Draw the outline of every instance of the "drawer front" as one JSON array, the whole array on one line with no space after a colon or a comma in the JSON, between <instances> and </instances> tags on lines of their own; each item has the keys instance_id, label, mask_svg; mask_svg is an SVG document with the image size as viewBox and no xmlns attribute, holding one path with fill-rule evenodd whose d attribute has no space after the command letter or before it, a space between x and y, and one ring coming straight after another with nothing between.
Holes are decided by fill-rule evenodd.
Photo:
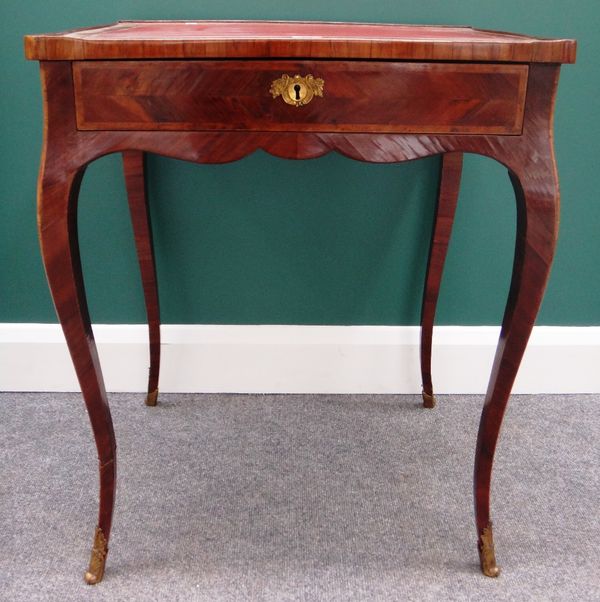
<instances>
[{"instance_id":1,"label":"drawer front","mask_svg":"<svg viewBox=\"0 0 600 602\"><path fill-rule=\"evenodd\" d=\"M409 63L370 61L290 61L214 60L158 61L73 61L73 69L78 129L85 130L238 130L261 131L418 133L517 134L521 132L528 71L528 65L441 63ZM323 80L322 96L316 95L304 106L285 103L282 96L272 97L271 84L285 74L291 77L312 75Z\"/></svg>"}]
</instances>

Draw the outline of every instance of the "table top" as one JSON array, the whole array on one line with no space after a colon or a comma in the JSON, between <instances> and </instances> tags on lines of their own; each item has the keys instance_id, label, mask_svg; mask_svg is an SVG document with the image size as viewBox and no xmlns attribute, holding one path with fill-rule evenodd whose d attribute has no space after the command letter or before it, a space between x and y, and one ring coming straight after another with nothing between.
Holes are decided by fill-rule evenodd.
<instances>
[{"instance_id":1,"label":"table top","mask_svg":"<svg viewBox=\"0 0 600 602\"><path fill-rule=\"evenodd\" d=\"M57 33L25 36L25 52L28 59L41 60L129 59L144 58L328 58L353 59L426 60L575 63L576 41L569 39L545 39L510 33L481 30L469 27L296 21L120 21L113 24Z\"/></svg>"}]
</instances>

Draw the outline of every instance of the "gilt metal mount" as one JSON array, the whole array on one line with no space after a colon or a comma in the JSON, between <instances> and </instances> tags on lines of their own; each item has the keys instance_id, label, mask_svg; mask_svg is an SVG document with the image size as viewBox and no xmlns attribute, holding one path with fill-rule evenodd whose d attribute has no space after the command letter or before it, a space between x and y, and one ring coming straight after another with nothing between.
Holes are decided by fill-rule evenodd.
<instances>
[{"instance_id":1,"label":"gilt metal mount","mask_svg":"<svg viewBox=\"0 0 600 602\"><path fill-rule=\"evenodd\" d=\"M312 100L314 96L323 96L324 80L320 78L316 78L312 75L301 76L297 74L293 77L286 74L273 81L271 85L270 92L274 99L281 95L284 101L288 104L298 107L308 104Z\"/></svg>"},{"instance_id":2,"label":"gilt metal mount","mask_svg":"<svg viewBox=\"0 0 600 602\"><path fill-rule=\"evenodd\" d=\"M102 579L104 573L106 558L108 551L107 541L101 528L97 526L95 533L94 542L88 570L85 574L85 582L91 585L99 583Z\"/></svg>"},{"instance_id":3,"label":"gilt metal mount","mask_svg":"<svg viewBox=\"0 0 600 602\"><path fill-rule=\"evenodd\" d=\"M500 574L500 570L496 562L492 526L491 521L482 531L478 545L481 569L484 574L489 577L496 577Z\"/></svg>"}]
</instances>

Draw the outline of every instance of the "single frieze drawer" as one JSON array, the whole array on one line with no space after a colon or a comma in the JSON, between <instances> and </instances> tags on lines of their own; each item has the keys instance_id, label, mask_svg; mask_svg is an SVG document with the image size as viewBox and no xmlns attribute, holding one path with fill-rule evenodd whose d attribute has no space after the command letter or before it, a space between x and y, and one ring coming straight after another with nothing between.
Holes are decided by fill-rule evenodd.
<instances>
[{"instance_id":1,"label":"single frieze drawer","mask_svg":"<svg viewBox=\"0 0 600 602\"><path fill-rule=\"evenodd\" d=\"M381 61L277 60L154 60L112 61L73 61L77 125L80 130L232 130L259 131L502 134L521 134L529 66L521 64L385 62Z\"/></svg>"}]
</instances>

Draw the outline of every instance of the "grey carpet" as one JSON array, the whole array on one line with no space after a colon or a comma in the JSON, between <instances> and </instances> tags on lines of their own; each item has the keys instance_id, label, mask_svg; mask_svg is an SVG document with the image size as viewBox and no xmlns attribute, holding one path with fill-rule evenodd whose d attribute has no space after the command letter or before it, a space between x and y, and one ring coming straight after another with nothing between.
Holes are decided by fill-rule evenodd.
<instances>
[{"instance_id":1,"label":"grey carpet","mask_svg":"<svg viewBox=\"0 0 600 602\"><path fill-rule=\"evenodd\" d=\"M97 486L95 450L83 405L78 394L0 394L0 599L8 601L61 600L271 601L472 600L600 600L599 397L589 396L515 396L509 406L497 455L493 487L493 503L497 557L503 571L498 580L483 577L478 570L473 521L471 483L473 452L482 398L478 396L441 396L435 411L420 408L420 396L162 395L158 408L145 408L141 395L110 395L119 449L119 484L110 552L104 582L93 588L82 583L95 524Z\"/></svg>"}]
</instances>

